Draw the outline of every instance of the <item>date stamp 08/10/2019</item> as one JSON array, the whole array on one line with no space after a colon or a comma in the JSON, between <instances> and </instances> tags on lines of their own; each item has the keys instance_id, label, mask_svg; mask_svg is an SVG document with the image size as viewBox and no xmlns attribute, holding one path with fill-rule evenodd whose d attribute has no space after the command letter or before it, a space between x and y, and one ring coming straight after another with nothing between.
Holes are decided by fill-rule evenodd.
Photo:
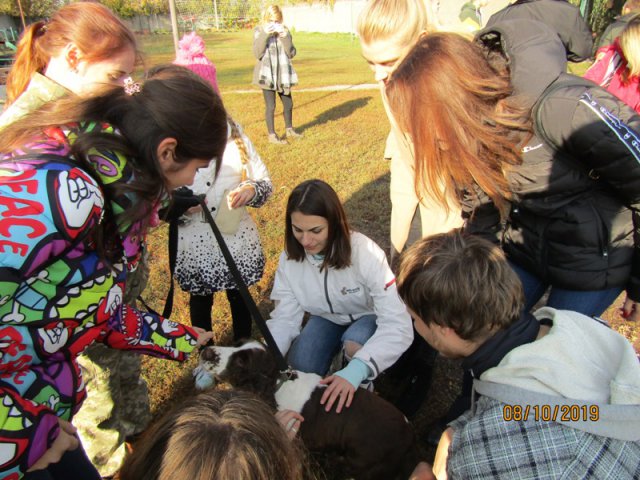
<instances>
[{"instance_id":1,"label":"date stamp 08/10/2019","mask_svg":"<svg viewBox=\"0 0 640 480\"><path fill-rule=\"evenodd\" d=\"M503 419L506 421L526 421L529 419L536 421L572 422L585 421L597 422L599 419L599 405L580 405L576 404L558 405L537 404L531 405L513 405L505 404L503 407Z\"/></svg>"}]
</instances>

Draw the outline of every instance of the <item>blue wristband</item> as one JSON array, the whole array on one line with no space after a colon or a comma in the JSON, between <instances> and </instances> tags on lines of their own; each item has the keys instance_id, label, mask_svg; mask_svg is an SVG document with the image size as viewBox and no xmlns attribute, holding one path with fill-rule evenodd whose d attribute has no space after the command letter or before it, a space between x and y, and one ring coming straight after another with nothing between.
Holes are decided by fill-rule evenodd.
<instances>
[{"instance_id":1,"label":"blue wristband","mask_svg":"<svg viewBox=\"0 0 640 480\"><path fill-rule=\"evenodd\" d=\"M370 373L369 367L362 361L354 357L345 368L344 368L334 374L346 380L357 389L363 381L369 377Z\"/></svg>"}]
</instances>

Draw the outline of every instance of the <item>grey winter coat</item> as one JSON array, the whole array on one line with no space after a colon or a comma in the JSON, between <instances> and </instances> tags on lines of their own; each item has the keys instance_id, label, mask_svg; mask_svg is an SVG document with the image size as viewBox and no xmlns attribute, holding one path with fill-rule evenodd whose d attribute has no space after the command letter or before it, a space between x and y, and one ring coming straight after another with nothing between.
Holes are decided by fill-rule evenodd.
<instances>
[{"instance_id":1,"label":"grey winter coat","mask_svg":"<svg viewBox=\"0 0 640 480\"><path fill-rule=\"evenodd\" d=\"M257 60L253 74L252 84L256 85L264 89L267 88L259 82L260 76L261 61L267 50L269 40L273 35L266 32L262 25L255 28L254 30L253 53ZM297 52L295 47L293 44L291 34L287 28L285 36L276 38L289 61L295 56Z\"/></svg>"},{"instance_id":2,"label":"grey winter coat","mask_svg":"<svg viewBox=\"0 0 640 480\"><path fill-rule=\"evenodd\" d=\"M593 40L590 27L581 16L579 8L564 0L519 0L492 15L485 26L490 27L505 20L521 19L536 20L545 24L555 31L560 38L565 47L567 59L574 62L581 62L591 57Z\"/></svg>"}]
</instances>

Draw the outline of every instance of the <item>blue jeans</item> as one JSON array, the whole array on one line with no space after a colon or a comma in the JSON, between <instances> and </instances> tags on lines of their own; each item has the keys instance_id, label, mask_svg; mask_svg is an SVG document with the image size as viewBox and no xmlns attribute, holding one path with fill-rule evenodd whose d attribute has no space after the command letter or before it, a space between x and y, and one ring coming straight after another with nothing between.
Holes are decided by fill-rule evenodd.
<instances>
[{"instance_id":1,"label":"blue jeans","mask_svg":"<svg viewBox=\"0 0 640 480\"><path fill-rule=\"evenodd\" d=\"M288 360L291 367L306 373L315 373L322 376L326 375L334 357L342 347L345 341L350 341L364 345L375 332L377 327L376 320L376 315L364 315L349 325L338 325L322 317L312 315L298 337L294 341L288 353Z\"/></svg>"},{"instance_id":2,"label":"blue jeans","mask_svg":"<svg viewBox=\"0 0 640 480\"><path fill-rule=\"evenodd\" d=\"M546 305L553 308L561 310L569 310L581 313L590 317L599 316L611 305L622 291L622 287L616 287L604 290L588 291L567 290L551 285L550 294ZM550 285L512 262L509 263L522 282L525 298L525 311L530 311L543 295Z\"/></svg>"}]
</instances>

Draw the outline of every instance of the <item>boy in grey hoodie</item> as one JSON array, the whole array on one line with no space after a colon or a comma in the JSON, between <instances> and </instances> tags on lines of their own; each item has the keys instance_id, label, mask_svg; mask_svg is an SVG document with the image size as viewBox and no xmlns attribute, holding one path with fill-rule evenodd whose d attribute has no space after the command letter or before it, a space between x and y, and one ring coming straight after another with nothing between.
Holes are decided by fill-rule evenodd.
<instances>
[{"instance_id":1,"label":"boy in grey hoodie","mask_svg":"<svg viewBox=\"0 0 640 480\"><path fill-rule=\"evenodd\" d=\"M493 479L620 478L640 478L640 364L632 346L625 338L601 322L574 312L543 308L532 314L522 311L523 294L517 275L512 271L500 248L478 237L466 236L456 230L424 239L402 254L398 276L398 290L414 319L416 330L444 356L463 359L463 365L474 377L473 407L450 424L442 437L432 469L437 478ZM415 478L425 478L430 466L424 463L416 470Z\"/></svg>"}]
</instances>

